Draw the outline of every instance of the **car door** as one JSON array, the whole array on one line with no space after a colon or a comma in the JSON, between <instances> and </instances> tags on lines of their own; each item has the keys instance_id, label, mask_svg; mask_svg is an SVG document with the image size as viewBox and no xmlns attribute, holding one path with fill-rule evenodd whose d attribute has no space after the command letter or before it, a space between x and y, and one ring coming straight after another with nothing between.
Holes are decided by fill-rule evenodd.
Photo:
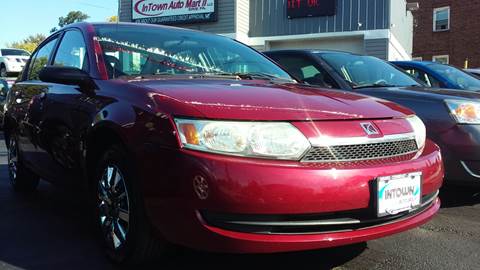
<instances>
[{"instance_id":1,"label":"car door","mask_svg":"<svg viewBox=\"0 0 480 270\"><path fill-rule=\"evenodd\" d=\"M44 148L39 139L39 123L43 120L44 104L44 98L49 89L50 85L39 80L39 73L42 68L50 63L52 55L56 47L58 39L58 35L51 37L47 40L39 47L31 58L27 69L22 75L22 79L13 86L11 90L11 114L17 123L17 127L14 131L17 137L22 160L24 164L42 177L46 177L45 156Z\"/></svg>"},{"instance_id":2,"label":"car door","mask_svg":"<svg viewBox=\"0 0 480 270\"><path fill-rule=\"evenodd\" d=\"M44 98L44 118L39 128L41 131L40 139L45 147L46 157L48 161L50 172L55 173L50 177L61 184L72 185L77 185L82 176L80 159L81 155L80 144L80 136L79 129L89 121L89 117L80 108L80 104L87 101L90 97L80 91L78 86L62 84L52 84ZM52 65L78 68L88 72L89 68L88 63L88 57L86 45L82 32L76 29L65 30L52 61Z\"/></svg>"}]
</instances>

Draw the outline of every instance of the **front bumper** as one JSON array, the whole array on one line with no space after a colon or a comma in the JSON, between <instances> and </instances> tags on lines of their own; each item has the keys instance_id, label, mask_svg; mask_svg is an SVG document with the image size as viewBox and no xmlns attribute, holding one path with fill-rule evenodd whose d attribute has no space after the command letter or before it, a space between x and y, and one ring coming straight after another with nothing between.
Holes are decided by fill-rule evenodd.
<instances>
[{"instance_id":1,"label":"front bumper","mask_svg":"<svg viewBox=\"0 0 480 270\"><path fill-rule=\"evenodd\" d=\"M340 213L352 211L369 211L373 209L372 184L377 177L415 172L422 172L422 195L426 196L436 193L441 187L444 173L440 151L436 145L428 141L422 154L414 160L385 164L345 164L334 168L327 164L305 164L296 162L270 161L236 158L182 150L178 151L168 150L160 156L170 157L161 160L144 158L149 161L142 165L143 191L148 215L153 225L164 238L174 243L198 249L221 252L246 253L269 253L323 248L350 244L375 239L410 229L430 220L440 207L440 200L435 196L421 211L371 226L352 228L336 228L323 232L266 233L248 232L216 226L205 219L202 212L226 213L252 215L311 215ZM193 179L198 176L205 178L209 186L207 199L200 199L194 189ZM149 176L160 169L164 171L162 181Z\"/></svg>"},{"instance_id":2,"label":"front bumper","mask_svg":"<svg viewBox=\"0 0 480 270\"><path fill-rule=\"evenodd\" d=\"M5 67L6 65L7 72L12 73L18 73L22 72L26 64L23 62L13 62L7 61Z\"/></svg>"},{"instance_id":3,"label":"front bumper","mask_svg":"<svg viewBox=\"0 0 480 270\"><path fill-rule=\"evenodd\" d=\"M438 134L435 140L441 148L444 157L447 183L452 184L480 185L480 125L456 125L449 129L443 133Z\"/></svg>"}]
</instances>

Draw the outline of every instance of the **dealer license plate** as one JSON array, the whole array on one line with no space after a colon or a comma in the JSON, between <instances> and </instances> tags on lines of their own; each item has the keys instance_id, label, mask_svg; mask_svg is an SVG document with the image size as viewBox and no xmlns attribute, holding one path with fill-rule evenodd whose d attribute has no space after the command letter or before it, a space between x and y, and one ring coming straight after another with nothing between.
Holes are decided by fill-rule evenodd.
<instances>
[{"instance_id":1,"label":"dealer license plate","mask_svg":"<svg viewBox=\"0 0 480 270\"><path fill-rule=\"evenodd\" d=\"M418 173L413 173L401 175L383 177L377 178L377 194L378 202L377 213L379 217L391 215L395 215L401 212L408 211L417 208L421 205L421 189L422 175L419 171Z\"/></svg>"}]
</instances>

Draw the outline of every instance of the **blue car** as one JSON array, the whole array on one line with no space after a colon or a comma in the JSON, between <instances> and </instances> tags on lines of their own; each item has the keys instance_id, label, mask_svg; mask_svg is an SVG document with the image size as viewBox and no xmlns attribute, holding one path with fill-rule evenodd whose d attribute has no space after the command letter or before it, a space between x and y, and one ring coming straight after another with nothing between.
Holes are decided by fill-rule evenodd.
<instances>
[{"instance_id":1,"label":"blue car","mask_svg":"<svg viewBox=\"0 0 480 270\"><path fill-rule=\"evenodd\" d=\"M470 74L467 73L462 70L449 65L446 65L433 62L423 61L392 61L393 64L401 68L414 77L422 81L431 87L440 88L480 91L480 80Z\"/></svg>"}]
</instances>

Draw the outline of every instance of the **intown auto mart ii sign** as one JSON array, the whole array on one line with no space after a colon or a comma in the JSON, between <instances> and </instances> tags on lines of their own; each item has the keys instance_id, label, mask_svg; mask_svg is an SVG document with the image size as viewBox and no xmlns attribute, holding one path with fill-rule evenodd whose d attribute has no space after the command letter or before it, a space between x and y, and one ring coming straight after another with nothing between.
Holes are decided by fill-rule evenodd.
<instances>
[{"instance_id":1,"label":"intown auto mart ii sign","mask_svg":"<svg viewBox=\"0 0 480 270\"><path fill-rule=\"evenodd\" d=\"M132 19L134 22L158 24L179 24L215 21L217 20L217 0L132 0Z\"/></svg>"}]
</instances>

